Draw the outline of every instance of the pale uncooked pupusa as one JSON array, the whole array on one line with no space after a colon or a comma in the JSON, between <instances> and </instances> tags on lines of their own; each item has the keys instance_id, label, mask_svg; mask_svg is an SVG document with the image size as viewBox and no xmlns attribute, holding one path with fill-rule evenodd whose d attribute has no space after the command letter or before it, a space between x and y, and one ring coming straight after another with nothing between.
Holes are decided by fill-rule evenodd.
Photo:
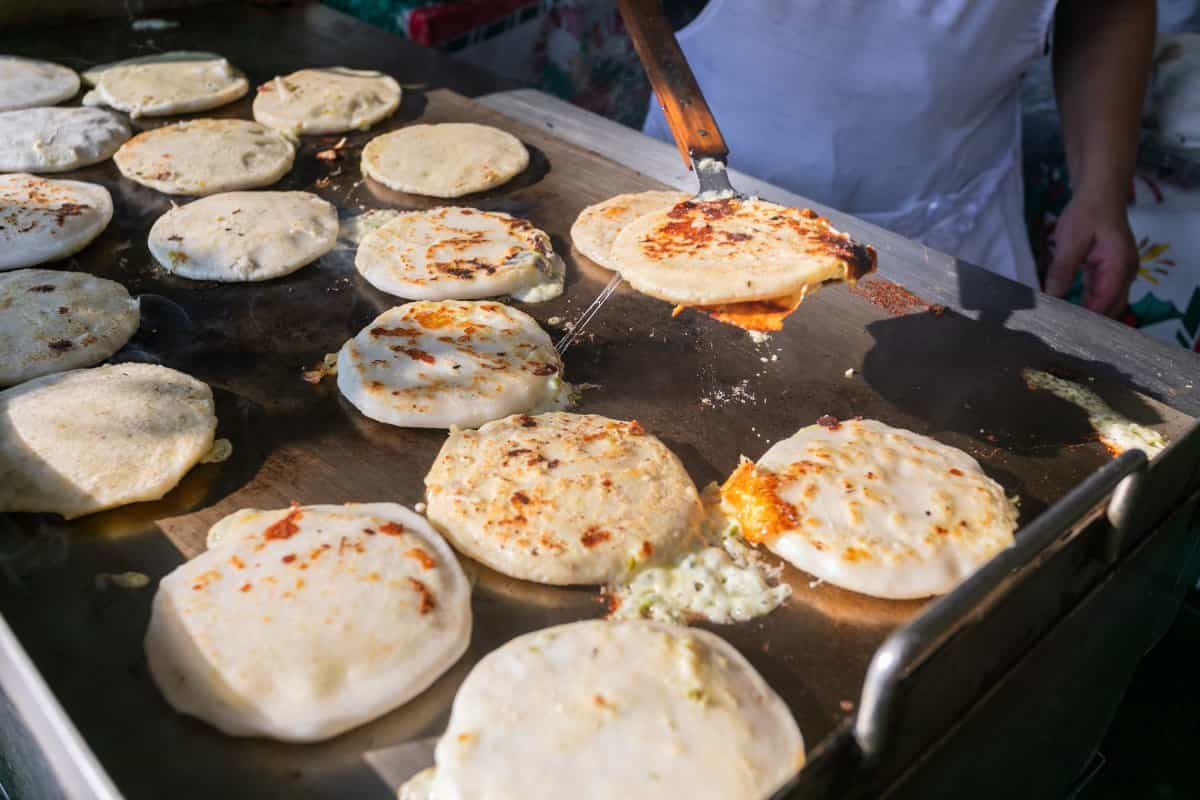
<instances>
[{"instance_id":1,"label":"pale uncooked pupusa","mask_svg":"<svg viewBox=\"0 0 1200 800\"><path fill-rule=\"evenodd\" d=\"M80 85L80 78L73 70L51 62L8 56L2 56L0 60L0 111L5 111L43 106L50 106L69 99L75 95Z\"/></svg>"},{"instance_id":2,"label":"pale uncooked pupusa","mask_svg":"<svg viewBox=\"0 0 1200 800\"><path fill-rule=\"evenodd\" d=\"M309 192L231 192L212 195L172 209L156 221L149 234L149 249L159 264L169 271L187 278L230 282L261 281L290 274L328 252L336 243L338 228L337 211L330 203Z\"/></svg>"},{"instance_id":3,"label":"pale uncooked pupusa","mask_svg":"<svg viewBox=\"0 0 1200 800\"><path fill-rule=\"evenodd\" d=\"M993 556L1013 543L1018 514L1016 506L970 455L928 437L871 420L840 421L824 417L822 424L810 426L771 447L756 464L745 460L722 487L722 503L748 540L762 543L791 563L822 580L864 594L894 599L917 598L946 593Z\"/></svg>"},{"instance_id":4,"label":"pale uncooked pupusa","mask_svg":"<svg viewBox=\"0 0 1200 800\"><path fill-rule=\"evenodd\" d=\"M0 511L56 512L69 519L125 504L158 499L172 489L192 467L212 451L216 421L210 387L179 371L148 364L130 363L75 370L43 376L0 392Z\"/></svg>"},{"instance_id":5,"label":"pale uncooked pupusa","mask_svg":"<svg viewBox=\"0 0 1200 800\"><path fill-rule=\"evenodd\" d=\"M524 302L541 302L562 293L565 266L553 249L549 236L529 222L500 212L486 212L468 208L443 207L430 210L404 213L366 236L357 250L355 266L374 287L394 295L414 300L477 299L507 295Z\"/></svg>"},{"instance_id":6,"label":"pale uncooked pupusa","mask_svg":"<svg viewBox=\"0 0 1200 800\"><path fill-rule=\"evenodd\" d=\"M570 231L572 241L577 249L586 257L601 266L609 268L612 245L621 231L633 221L646 214L666 209L686 200L690 196L681 192L658 190L643 191L645 192L621 194L587 207L579 214Z\"/></svg>"},{"instance_id":7,"label":"pale uncooked pupusa","mask_svg":"<svg viewBox=\"0 0 1200 800\"><path fill-rule=\"evenodd\" d=\"M496 187L509 181L529 165L529 153L515 136L493 127L471 123L442 123L413 125L374 138L363 148L362 173L393 190L443 198L454 198Z\"/></svg>"},{"instance_id":8,"label":"pale uncooked pupusa","mask_svg":"<svg viewBox=\"0 0 1200 800\"><path fill-rule=\"evenodd\" d=\"M343 395L367 417L396 426L443 428L453 425L474 426L515 413L535 412L565 405L571 388L561 379L562 363L548 336L529 315L501 303L472 301L420 301L396 307L381 314L341 348L337 361L337 384Z\"/></svg>"},{"instance_id":9,"label":"pale uncooked pupusa","mask_svg":"<svg viewBox=\"0 0 1200 800\"><path fill-rule=\"evenodd\" d=\"M26 269L0 274L0 387L10 386L46 374L90 366L106 359L122 347L139 327L139 303L118 283L83 273L32 269Z\"/></svg>"},{"instance_id":10,"label":"pale uncooked pupusa","mask_svg":"<svg viewBox=\"0 0 1200 800\"><path fill-rule=\"evenodd\" d=\"M32 266L65 258L83 249L105 230L111 219L114 208L108 190L97 184L66 180L46 179L23 173L0 175L0 270Z\"/></svg>"},{"instance_id":11,"label":"pale uncooked pupusa","mask_svg":"<svg viewBox=\"0 0 1200 800\"><path fill-rule=\"evenodd\" d=\"M464 654L471 634L470 584L449 547L420 516L394 503L298 506L286 510L240 510L217 523L210 534L210 549L162 579L155 597L145 644L151 675L172 706L235 736L262 736L289 741L315 741L331 737L401 706L428 687Z\"/></svg>"},{"instance_id":12,"label":"pale uncooked pupusa","mask_svg":"<svg viewBox=\"0 0 1200 800\"><path fill-rule=\"evenodd\" d=\"M236 190L256 188L273 184L291 169L296 147L286 135L258 123L235 119L199 119L164 126L141 133L129 140L113 157L123 175L133 181L168 194L207 195Z\"/></svg>"},{"instance_id":13,"label":"pale uncooked pupusa","mask_svg":"<svg viewBox=\"0 0 1200 800\"><path fill-rule=\"evenodd\" d=\"M696 489L678 457L638 424L598 416L556 412L534 416L517 415L485 424L478 430L452 430L425 480L429 519L464 553L511 577L551 584L600 584L615 580L648 563L663 563L698 542L703 512Z\"/></svg>"},{"instance_id":14,"label":"pale uncooked pupusa","mask_svg":"<svg viewBox=\"0 0 1200 800\"><path fill-rule=\"evenodd\" d=\"M96 67L82 73L84 80L94 88L83 97L84 105L105 105L127 113L133 117L170 115L197 112L225 105L242 97L248 90L247 79L224 58L212 53L176 51L131 59Z\"/></svg>"},{"instance_id":15,"label":"pale uncooked pupusa","mask_svg":"<svg viewBox=\"0 0 1200 800\"><path fill-rule=\"evenodd\" d=\"M665 798L766 800L805 764L803 736L785 704L738 651L708 631L644 621L583 621L546 629L516 638L483 658L468 675L455 698L447 731L438 742L434 772L418 775L408 797L423 800L472 800L476 798L555 800L579 795L626 800L661 800Z\"/></svg>"},{"instance_id":16,"label":"pale uncooked pupusa","mask_svg":"<svg viewBox=\"0 0 1200 800\"><path fill-rule=\"evenodd\" d=\"M366 129L391 115L399 105L402 93L400 85L391 77L375 71L347 69L343 66L321 69L306 69L276 78L258 87L253 106L254 119L267 125L296 134L330 134Z\"/></svg>"},{"instance_id":17,"label":"pale uncooked pupusa","mask_svg":"<svg viewBox=\"0 0 1200 800\"><path fill-rule=\"evenodd\" d=\"M65 107L42 107L21 110L0 112L0 172L19 172L50 173L72 170L100 162L112 156L130 136L129 126L117 115L105 109Z\"/></svg>"}]
</instances>

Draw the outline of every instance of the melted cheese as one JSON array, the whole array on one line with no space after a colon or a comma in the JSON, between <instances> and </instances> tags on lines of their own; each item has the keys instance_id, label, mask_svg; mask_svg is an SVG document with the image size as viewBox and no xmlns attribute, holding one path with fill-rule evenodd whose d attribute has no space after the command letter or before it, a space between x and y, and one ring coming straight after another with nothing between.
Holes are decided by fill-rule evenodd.
<instances>
[{"instance_id":1,"label":"melted cheese","mask_svg":"<svg viewBox=\"0 0 1200 800\"><path fill-rule=\"evenodd\" d=\"M790 587L779 582L779 568L768 568L740 536L738 523L723 513L718 488L713 484L706 488L702 498L706 510L705 540L668 564L651 566L631 561L629 575L609 588L615 607L610 617L614 619L652 619L665 622L683 623L699 618L718 624L741 622L769 613L782 604L791 593Z\"/></svg>"},{"instance_id":2,"label":"melted cheese","mask_svg":"<svg viewBox=\"0 0 1200 800\"><path fill-rule=\"evenodd\" d=\"M746 621L773 611L790 595L790 586L774 583L768 571L755 560L749 550L734 537L728 537L726 547L710 546L689 554L672 565L645 569L634 573L628 582L617 585L611 595L619 602L610 618L617 619L634 619L641 618L680 623L699 617L712 623L723 624Z\"/></svg>"},{"instance_id":3,"label":"melted cheese","mask_svg":"<svg viewBox=\"0 0 1200 800\"><path fill-rule=\"evenodd\" d=\"M792 295L767 300L693 307L697 310L720 322L738 327L748 331L766 332L782 330L784 320L797 309L808 293L815 290L816 286L807 286L801 291ZM681 306L676 308L677 312L685 306Z\"/></svg>"},{"instance_id":4,"label":"melted cheese","mask_svg":"<svg viewBox=\"0 0 1200 800\"><path fill-rule=\"evenodd\" d=\"M771 472L757 470L754 463L743 458L738 467L721 487L721 494L744 535L749 541L757 543L771 541L781 533L794 527L797 521L796 508L780 498L777 491L779 478Z\"/></svg>"},{"instance_id":5,"label":"melted cheese","mask_svg":"<svg viewBox=\"0 0 1200 800\"><path fill-rule=\"evenodd\" d=\"M1129 420L1106 404L1095 392L1081 385L1039 370L1025 369L1021 374L1031 388L1045 390L1081 408L1087 415L1089 423L1096 431L1102 441L1114 455L1119 455L1129 449L1141 449L1151 458L1166 448L1167 441L1163 435L1152 429Z\"/></svg>"}]
</instances>

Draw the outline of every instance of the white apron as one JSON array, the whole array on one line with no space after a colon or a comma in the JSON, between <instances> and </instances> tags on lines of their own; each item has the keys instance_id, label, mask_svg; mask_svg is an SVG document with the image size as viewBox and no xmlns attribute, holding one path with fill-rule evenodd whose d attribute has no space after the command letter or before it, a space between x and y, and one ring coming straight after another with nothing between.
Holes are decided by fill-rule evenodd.
<instances>
[{"instance_id":1,"label":"white apron","mask_svg":"<svg viewBox=\"0 0 1200 800\"><path fill-rule=\"evenodd\" d=\"M847 212L1031 286L1038 282L1025 228L1020 149L1019 76L1044 49L1057 0L713 0L678 37L731 150L731 167ZM644 125L647 133L668 141L672 137L655 102Z\"/></svg>"}]
</instances>

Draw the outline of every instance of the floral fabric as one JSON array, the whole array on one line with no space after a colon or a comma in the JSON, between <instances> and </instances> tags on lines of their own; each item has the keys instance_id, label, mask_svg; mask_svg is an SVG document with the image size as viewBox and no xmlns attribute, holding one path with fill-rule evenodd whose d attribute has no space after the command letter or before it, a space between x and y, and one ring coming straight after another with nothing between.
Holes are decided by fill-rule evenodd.
<instances>
[{"instance_id":1,"label":"floral fabric","mask_svg":"<svg viewBox=\"0 0 1200 800\"><path fill-rule=\"evenodd\" d=\"M1144 167L1135 179L1130 196L1129 219L1139 250L1141 266L1129 292L1129 307L1121 321L1161 341L1200 352L1200 183L1180 173ZM1044 271L1053 256L1055 223L1071 196L1064 165L1061 160L1042 160L1027 177L1027 205L1032 242L1039 267ZM1066 299L1076 303L1081 302L1083 288L1080 276Z\"/></svg>"},{"instance_id":2,"label":"floral fabric","mask_svg":"<svg viewBox=\"0 0 1200 800\"><path fill-rule=\"evenodd\" d=\"M325 0L326 4L353 15L369 23L428 46L469 56L470 50L532 25L532 52L529 58L511 59L510 76L607 117L640 128L650 97L649 85L623 27L615 0L362 0ZM705 6L705 0L667 0L663 6L677 29L691 20Z\"/></svg>"}]
</instances>

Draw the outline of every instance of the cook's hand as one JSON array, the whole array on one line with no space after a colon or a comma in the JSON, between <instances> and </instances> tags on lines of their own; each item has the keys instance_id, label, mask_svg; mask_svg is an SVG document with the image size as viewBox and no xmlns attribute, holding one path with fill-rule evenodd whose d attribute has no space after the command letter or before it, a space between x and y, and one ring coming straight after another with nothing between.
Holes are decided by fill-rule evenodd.
<instances>
[{"instance_id":1,"label":"cook's hand","mask_svg":"<svg viewBox=\"0 0 1200 800\"><path fill-rule=\"evenodd\" d=\"M1045 291L1060 298L1067 294L1079 269L1083 269L1084 286L1083 303L1090 310L1112 317L1120 316L1127 304L1129 287L1137 273L1139 256L1124 204L1096 203L1077 195L1067 206L1056 224L1054 233L1055 251L1046 279Z\"/></svg>"}]
</instances>

